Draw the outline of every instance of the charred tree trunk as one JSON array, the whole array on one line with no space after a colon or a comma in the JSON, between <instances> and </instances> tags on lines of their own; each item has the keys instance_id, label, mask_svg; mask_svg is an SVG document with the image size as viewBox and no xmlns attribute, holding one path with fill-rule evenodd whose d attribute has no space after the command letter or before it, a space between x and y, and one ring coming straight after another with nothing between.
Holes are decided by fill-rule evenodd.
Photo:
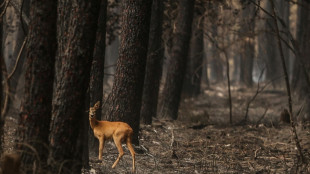
<instances>
[{"instance_id":1,"label":"charred tree trunk","mask_svg":"<svg viewBox=\"0 0 310 174\"><path fill-rule=\"evenodd\" d=\"M111 94L108 118L110 120L119 121L123 121L127 123L132 127L134 132L133 139L134 145L139 143L138 137L139 133L140 113L142 96L147 53L148 43L151 8L152 1L138 0L125 0L122 5L123 9L121 20L122 25L121 32L122 30L121 38L120 55L117 64L115 79Z\"/></svg>"},{"instance_id":2,"label":"charred tree trunk","mask_svg":"<svg viewBox=\"0 0 310 174\"><path fill-rule=\"evenodd\" d=\"M2 80L2 73L3 51L2 47L3 39L3 17L0 17L0 154L3 154L4 134L4 127L5 119L3 115L1 114L2 112L2 97L3 93ZM3 4L4 0L0 0L0 4ZM3 10L3 8L0 8L1 13Z\"/></svg>"},{"instance_id":3,"label":"charred tree trunk","mask_svg":"<svg viewBox=\"0 0 310 174\"><path fill-rule=\"evenodd\" d=\"M177 119L178 115L178 110L180 102L181 95L183 82L185 74L188 55L189 45L191 33L191 28L193 17L194 0L179 0L179 12L177 17L176 22L175 34L173 40L172 54L170 59L168 63L168 69L165 86L164 87L161 106L161 116L173 119Z\"/></svg>"},{"instance_id":4,"label":"charred tree trunk","mask_svg":"<svg viewBox=\"0 0 310 174\"><path fill-rule=\"evenodd\" d=\"M57 165L63 165L61 173L81 173L82 155L81 150L83 138L82 133L89 130L83 127L83 117L85 117L85 102L86 92L89 82L90 71L95 41L99 10L100 4L98 0L79 0L72 2L69 0L58 0L58 21L57 25L58 35L57 33L58 49L56 59L56 86L54 90L52 116L53 120L51 129L50 142L51 153L50 155L51 161L55 160L58 164L52 165L53 169L59 169Z\"/></svg>"},{"instance_id":5,"label":"charred tree trunk","mask_svg":"<svg viewBox=\"0 0 310 174\"><path fill-rule=\"evenodd\" d=\"M240 81L248 87L251 87L253 84L252 76L253 68L253 63L255 52L254 43L255 45L254 36L255 20L255 5L251 3L249 4L245 2L243 2L242 6L244 6L242 13L243 20L244 20L240 30L241 36L239 37L243 38L243 42L241 44L241 51L240 72Z\"/></svg>"},{"instance_id":6,"label":"charred tree trunk","mask_svg":"<svg viewBox=\"0 0 310 174\"><path fill-rule=\"evenodd\" d=\"M26 47L26 63L25 86L25 93L20 112L20 120L18 129L19 139L18 138L19 143L18 147L22 152L22 161L25 166L33 164L34 160L40 160L41 164L46 164L48 154L46 153L48 144L49 129L51 117L52 101L53 88L54 68L56 49L56 18L57 4L53 1L31 1L31 10L29 30L29 35L28 33L29 40ZM32 146L37 152L39 159L36 159L34 152L28 147L24 146L24 144Z\"/></svg>"},{"instance_id":7,"label":"charred tree trunk","mask_svg":"<svg viewBox=\"0 0 310 174\"><path fill-rule=\"evenodd\" d=\"M224 62L221 58L220 56L220 52L216 46L217 43L213 43L210 51L212 55L212 57L210 60L210 80L212 80L216 82L216 83L221 82L223 82L224 78L224 73L223 69ZM208 6L208 10L210 10L210 23L214 24L215 25L211 25L210 30L212 35L213 41L214 42L218 42L219 39L218 34L219 17L219 13L221 13L221 10L218 2L209 2Z\"/></svg>"},{"instance_id":8,"label":"charred tree trunk","mask_svg":"<svg viewBox=\"0 0 310 174\"><path fill-rule=\"evenodd\" d=\"M194 97L200 94L200 89L202 72L203 64L203 30L201 25L200 20L202 13L196 6L195 11L194 20L192 26L192 34L189 49L188 61L187 66L186 75L184 81L183 92L185 96L190 97Z\"/></svg>"},{"instance_id":9,"label":"charred tree trunk","mask_svg":"<svg viewBox=\"0 0 310 174\"><path fill-rule=\"evenodd\" d=\"M310 7L310 3L309 3L304 2L301 8L299 19L299 31L300 37L299 35L300 50L301 56L299 62L296 62L296 68L299 69L299 74L296 91L297 91L301 99L305 100L306 102L305 110L305 114L303 117L303 121L308 122L310 122L310 88L309 84L310 70L309 72L310 66L310 13L309 9ZM306 70L306 72L303 71ZM305 66L303 67L300 66Z\"/></svg>"},{"instance_id":10,"label":"charred tree trunk","mask_svg":"<svg viewBox=\"0 0 310 174\"><path fill-rule=\"evenodd\" d=\"M149 37L148 57L147 58L146 69L144 83L143 95L142 99L141 114L140 113L141 121L145 124L152 124L152 117L157 117L157 110L158 98L160 83L162 75L163 65L163 61L164 51L162 37L162 32L163 10L163 2L160 0L153 0L152 9L151 21Z\"/></svg>"},{"instance_id":11,"label":"charred tree trunk","mask_svg":"<svg viewBox=\"0 0 310 174\"><path fill-rule=\"evenodd\" d=\"M272 83L274 87L281 86L283 80L281 80L282 82L278 81L274 81L274 79L279 77L283 75L282 70L280 66L277 66L281 64L280 59L279 52L277 48L275 32L275 25L272 18L267 15L266 16L265 28L267 31L265 34L265 44L262 45L264 51L265 49L266 54L265 58L266 66L266 80L271 81L273 81ZM272 13L271 1L267 1L266 4L265 9L270 13Z\"/></svg>"},{"instance_id":12,"label":"charred tree trunk","mask_svg":"<svg viewBox=\"0 0 310 174\"><path fill-rule=\"evenodd\" d=\"M105 51L106 29L107 2L107 0L101 0L100 11L99 15L97 33L96 40L92 65L90 76L90 82L89 93L90 99L89 105L92 106L99 100L101 104L102 103L103 95L103 83L104 73ZM94 136L93 132L90 128L89 141L90 139L90 150L94 152L98 152L98 148L99 146L98 141ZM101 120L101 109L100 107L97 111L96 116L97 120ZM86 107L89 108L89 106Z\"/></svg>"}]
</instances>

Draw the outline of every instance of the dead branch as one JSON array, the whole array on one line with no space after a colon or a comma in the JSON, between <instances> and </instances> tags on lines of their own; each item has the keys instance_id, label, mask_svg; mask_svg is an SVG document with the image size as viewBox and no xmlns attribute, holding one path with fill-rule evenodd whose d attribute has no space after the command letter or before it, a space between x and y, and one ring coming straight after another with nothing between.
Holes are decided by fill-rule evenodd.
<instances>
[{"instance_id":1,"label":"dead branch","mask_svg":"<svg viewBox=\"0 0 310 174\"><path fill-rule=\"evenodd\" d=\"M2 18L6 12L6 11L8 7L8 3L9 5L10 0L3 2L3 4L1 4L2 7L3 5L4 4L5 4L4 10L1 12L0 17L1 18L0 21L2 22L3 19Z\"/></svg>"},{"instance_id":2,"label":"dead branch","mask_svg":"<svg viewBox=\"0 0 310 174\"><path fill-rule=\"evenodd\" d=\"M12 76L13 76L16 71L17 67L21 57L21 55L23 51L28 39L26 38L28 37L26 37L23 42L22 46L19 51L15 64L13 69L11 73L8 75L7 80L10 80Z\"/></svg>"},{"instance_id":3,"label":"dead branch","mask_svg":"<svg viewBox=\"0 0 310 174\"><path fill-rule=\"evenodd\" d=\"M224 53L224 54L226 61L226 71L227 75L228 89L229 101L230 117L230 124L232 124L232 104L231 91L230 82L229 65L228 56L226 50L227 47L221 48L215 40L207 33L205 33L206 35L214 45L217 49L223 53Z\"/></svg>"},{"instance_id":4,"label":"dead branch","mask_svg":"<svg viewBox=\"0 0 310 174\"><path fill-rule=\"evenodd\" d=\"M293 117L293 114L292 101L290 87L287 70L286 68L286 64L282 47L279 30L278 24L277 15L275 11L275 6L273 0L269 1L271 2L273 15L273 19L275 24L277 37L278 46L280 54L281 60L285 78L287 92L288 100L289 112L290 116L291 126L294 137L295 142L300 156L301 162L305 164L306 163L302 150L299 139L297 133Z\"/></svg>"},{"instance_id":5,"label":"dead branch","mask_svg":"<svg viewBox=\"0 0 310 174\"><path fill-rule=\"evenodd\" d=\"M3 64L5 72L4 73L4 77L6 78L5 81L5 87L6 89L4 102L3 109L1 114L4 120L4 118L7 112L8 108L9 98L10 90L9 81L12 77L16 71L18 64L20 60L21 55L23 51L27 41L27 39L28 41L27 36L24 40L22 47L21 47L18 55L13 69L11 73L9 74L8 74L5 64L4 60L3 59Z\"/></svg>"},{"instance_id":6,"label":"dead branch","mask_svg":"<svg viewBox=\"0 0 310 174\"><path fill-rule=\"evenodd\" d=\"M266 108L263 114L259 119L256 124L256 127L258 127L259 123L263 120L268 111L269 108Z\"/></svg>"},{"instance_id":7,"label":"dead branch","mask_svg":"<svg viewBox=\"0 0 310 174\"><path fill-rule=\"evenodd\" d=\"M257 89L255 95L249 100L247 104L246 111L244 119L245 122L247 122L249 108L251 103L253 102L259 93L263 91L263 89L268 85L265 85L260 91L260 81L264 72L265 68L263 68L259 76L259 77L257 85Z\"/></svg>"}]
</instances>

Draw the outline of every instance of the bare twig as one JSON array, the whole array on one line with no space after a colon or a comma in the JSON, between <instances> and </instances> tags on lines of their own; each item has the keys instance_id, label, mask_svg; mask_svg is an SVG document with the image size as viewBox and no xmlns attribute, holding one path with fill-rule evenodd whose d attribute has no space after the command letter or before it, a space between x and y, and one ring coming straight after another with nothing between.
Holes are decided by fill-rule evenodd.
<instances>
[{"instance_id":1,"label":"bare twig","mask_svg":"<svg viewBox=\"0 0 310 174\"><path fill-rule=\"evenodd\" d=\"M273 0L269 1L271 2L273 15L273 19L275 24L277 37L278 46L280 54L281 60L285 78L287 92L288 100L289 112L290 116L291 126L294 137L294 138L302 163L306 163L302 150L299 139L297 133L293 117L293 114L292 101L290 87L287 70L286 68L286 64L283 52L282 45L280 37L279 29L278 24L277 16L275 10L275 6Z\"/></svg>"},{"instance_id":2,"label":"bare twig","mask_svg":"<svg viewBox=\"0 0 310 174\"><path fill-rule=\"evenodd\" d=\"M246 123L247 121L249 108L251 103L253 102L259 93L263 91L264 88L263 87L260 91L260 81L264 72L265 68L263 68L259 76L258 82L257 85L257 89L255 95L248 101L245 115L244 120Z\"/></svg>"},{"instance_id":3,"label":"bare twig","mask_svg":"<svg viewBox=\"0 0 310 174\"><path fill-rule=\"evenodd\" d=\"M22 0L20 11L20 17L21 27L24 34L25 36L27 34L26 31L23 20L23 14L24 0Z\"/></svg>"},{"instance_id":4,"label":"bare twig","mask_svg":"<svg viewBox=\"0 0 310 174\"><path fill-rule=\"evenodd\" d=\"M229 101L230 117L230 124L232 124L232 102L231 93L230 82L229 65L228 56L226 50L229 46L227 47L221 48L215 40L207 33L205 33L206 35L214 45L217 49L223 53L224 53L224 57L225 56L227 69L226 70L227 75L228 89Z\"/></svg>"},{"instance_id":5,"label":"bare twig","mask_svg":"<svg viewBox=\"0 0 310 174\"><path fill-rule=\"evenodd\" d=\"M266 108L263 114L259 119L256 124L256 127L258 127L258 126L261 121L262 120L263 120L268 111L269 108Z\"/></svg>"},{"instance_id":6,"label":"bare twig","mask_svg":"<svg viewBox=\"0 0 310 174\"><path fill-rule=\"evenodd\" d=\"M13 76L16 71L17 67L21 57L21 55L23 51L28 39L26 38L28 37L26 37L23 42L21 49L19 51L15 64L13 69L11 73L8 75L7 80L10 80L12 76Z\"/></svg>"},{"instance_id":7,"label":"bare twig","mask_svg":"<svg viewBox=\"0 0 310 174\"><path fill-rule=\"evenodd\" d=\"M1 18L0 21L1 23L3 19L2 18L6 12L6 11L8 7L8 3L9 5L10 0L4 2L5 6L3 11L1 12L0 17ZM1 5L2 7L2 4Z\"/></svg>"},{"instance_id":8,"label":"bare twig","mask_svg":"<svg viewBox=\"0 0 310 174\"><path fill-rule=\"evenodd\" d=\"M9 75L8 73L4 63L4 59L3 62L3 64L5 71L4 75L6 79L5 78L6 89L4 102L3 109L1 115L2 113L2 117L4 117L5 116L8 109L9 98L10 90L9 81L12 77L16 71L18 64L20 60L21 55L23 51L27 41L27 39L28 41L27 36L24 40L23 44L20 50L18 55L13 69L11 73Z\"/></svg>"}]
</instances>

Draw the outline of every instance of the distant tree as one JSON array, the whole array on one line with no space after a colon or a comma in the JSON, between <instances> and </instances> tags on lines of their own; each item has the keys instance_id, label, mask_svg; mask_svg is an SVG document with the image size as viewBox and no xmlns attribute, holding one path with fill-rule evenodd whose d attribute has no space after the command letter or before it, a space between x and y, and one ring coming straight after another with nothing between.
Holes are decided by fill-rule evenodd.
<instances>
[{"instance_id":1,"label":"distant tree","mask_svg":"<svg viewBox=\"0 0 310 174\"><path fill-rule=\"evenodd\" d=\"M248 87L251 87L253 83L252 76L253 78L253 62L255 54L255 43L254 39L255 19L255 9L256 9L254 4L247 1L241 1L242 11L242 18L243 18L240 30L240 38L242 38L241 46L240 50L241 50L240 71L240 81Z\"/></svg>"},{"instance_id":2,"label":"distant tree","mask_svg":"<svg viewBox=\"0 0 310 174\"><path fill-rule=\"evenodd\" d=\"M152 124L152 117L156 117L157 113L158 96L159 92L160 83L162 75L164 50L162 37L163 15L163 0L153 0L152 8L151 21L149 37L148 48L148 53L146 67L145 77L144 82L142 102L141 111L141 119L143 123L148 124Z\"/></svg>"},{"instance_id":3,"label":"distant tree","mask_svg":"<svg viewBox=\"0 0 310 174\"><path fill-rule=\"evenodd\" d=\"M94 106L94 104L99 100L101 104L102 103L103 95L103 85L104 71L105 51L106 43L105 45L106 39L106 26L107 4L107 0L101 0L100 11L98 21L98 23L96 41L95 45L93 58L91 71L90 76L90 80L89 91L90 99L89 106ZM89 137L91 147L90 147L92 151L97 152L98 150L98 141L94 136L93 132L90 128L90 132ZM96 117L97 120L101 120L101 107L97 110ZM87 124L88 126L88 122L87 120Z\"/></svg>"},{"instance_id":4,"label":"distant tree","mask_svg":"<svg viewBox=\"0 0 310 174\"><path fill-rule=\"evenodd\" d=\"M309 10L310 6L310 2L304 2L300 8L301 8L298 19L299 20L298 31L299 31L298 40L300 44L300 50L299 50L301 54L299 60L296 60L295 64L295 70L296 68L298 73L294 74L294 75L299 77L293 77L298 79L295 90L297 91L301 99L305 100L306 103L305 108L305 112L306 114L304 118L304 121L310 121L310 77L310 70L309 72L310 66L310 16L310 12Z\"/></svg>"},{"instance_id":5,"label":"distant tree","mask_svg":"<svg viewBox=\"0 0 310 174\"><path fill-rule=\"evenodd\" d=\"M168 70L163 91L162 95L161 110L161 116L173 119L177 119L182 89L183 82L185 74L188 55L189 44L191 33L191 28L193 17L193 11L195 0L179 0L179 8L175 26L175 31L173 39L172 54L170 59L168 63Z\"/></svg>"},{"instance_id":6,"label":"distant tree","mask_svg":"<svg viewBox=\"0 0 310 174\"><path fill-rule=\"evenodd\" d=\"M220 52L216 46L217 43L212 43L211 49L210 51L212 56L209 62L211 66L210 67L210 79L215 81L216 82L222 82L224 79L224 74L223 76L224 71L223 67L224 63L220 56ZM218 42L219 40L219 35L218 31L220 27L220 18L221 10L220 5L222 5L218 2L212 1L210 1L206 3L209 11L208 14L209 21L211 25L209 29L211 33L212 39L213 37L213 42Z\"/></svg>"},{"instance_id":7,"label":"distant tree","mask_svg":"<svg viewBox=\"0 0 310 174\"><path fill-rule=\"evenodd\" d=\"M265 20L263 26L264 30L266 31L263 35L261 41L262 43L259 44L259 49L260 57L263 58L266 64L266 80L270 81L271 80L274 87L278 87L282 85L283 80L278 79L280 80L275 81L274 79L278 78L283 75L283 71L280 65L281 63L278 49L277 48L278 46L276 42L275 33L275 25L272 17L266 14L263 16ZM264 1L263 8L271 14L272 13L271 2L269 1ZM283 2L281 0L276 0L275 3L277 9L279 9L279 3ZM265 54L261 54L262 53L267 53Z\"/></svg>"},{"instance_id":8,"label":"distant tree","mask_svg":"<svg viewBox=\"0 0 310 174\"><path fill-rule=\"evenodd\" d=\"M52 119L53 119L50 136L50 161L54 161L63 166L61 173L81 173L83 142L84 140L82 135L83 131L88 131L88 128L84 127L83 123L85 115L85 100L87 87L89 86L89 79L96 34L99 11L100 4L98 0L78 0L73 2L69 0L59 0L58 3L57 34L58 48L56 59L56 82L53 99ZM55 168L59 169L57 165L49 164Z\"/></svg>"},{"instance_id":9,"label":"distant tree","mask_svg":"<svg viewBox=\"0 0 310 174\"><path fill-rule=\"evenodd\" d=\"M204 49L203 40L203 23L201 19L202 19L204 12L203 4L198 1L194 1L196 2L194 12L194 19L192 25L192 33L190 43L186 73L184 81L183 92L186 96L190 97L194 97L200 94L200 90L202 74L203 64L203 47Z\"/></svg>"},{"instance_id":10,"label":"distant tree","mask_svg":"<svg viewBox=\"0 0 310 174\"><path fill-rule=\"evenodd\" d=\"M118 61L115 75L115 79L109 101L110 105L107 116L108 120L115 120L127 122L134 130L133 140L134 145L139 143L138 137L139 133L140 113L144 79L145 68L146 64L148 43L151 8L152 1L138 0L125 0L122 4L121 25L122 23L121 34L121 42Z\"/></svg>"},{"instance_id":11,"label":"distant tree","mask_svg":"<svg viewBox=\"0 0 310 174\"><path fill-rule=\"evenodd\" d=\"M48 154L46 153L48 144L49 129L51 117L52 101L55 57L56 51L56 19L57 5L55 1L42 2L40 1L31 1L31 11L28 37L29 39L26 48L26 62L25 67L26 71L25 78L25 95L21 105L20 116L20 120L18 129L18 133L20 137L18 147L22 152L22 160L24 165L32 165L35 160L40 160L41 164L46 164ZM33 150L24 145L26 144L32 146L37 152L39 159L36 158Z\"/></svg>"}]
</instances>

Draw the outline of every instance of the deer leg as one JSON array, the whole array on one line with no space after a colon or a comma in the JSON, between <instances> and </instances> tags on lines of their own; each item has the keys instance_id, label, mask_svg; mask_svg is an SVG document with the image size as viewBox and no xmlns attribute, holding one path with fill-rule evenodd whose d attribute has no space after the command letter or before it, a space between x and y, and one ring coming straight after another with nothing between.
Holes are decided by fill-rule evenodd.
<instances>
[{"instance_id":1,"label":"deer leg","mask_svg":"<svg viewBox=\"0 0 310 174\"><path fill-rule=\"evenodd\" d=\"M131 137L128 137L126 143L129 150L132 156L132 170L134 173L135 169L135 152L131 142Z\"/></svg>"},{"instance_id":2,"label":"deer leg","mask_svg":"<svg viewBox=\"0 0 310 174\"><path fill-rule=\"evenodd\" d=\"M99 160L102 160L102 156L104 145L104 137L100 137L98 138L99 140L99 157L98 155Z\"/></svg>"},{"instance_id":3,"label":"deer leg","mask_svg":"<svg viewBox=\"0 0 310 174\"><path fill-rule=\"evenodd\" d=\"M118 150L119 154L118 158L116 160L112 166L112 168L116 168L115 167L118 163L120 159L121 159L124 154L123 149L121 143L121 138L115 137L113 139L116 146Z\"/></svg>"}]
</instances>

